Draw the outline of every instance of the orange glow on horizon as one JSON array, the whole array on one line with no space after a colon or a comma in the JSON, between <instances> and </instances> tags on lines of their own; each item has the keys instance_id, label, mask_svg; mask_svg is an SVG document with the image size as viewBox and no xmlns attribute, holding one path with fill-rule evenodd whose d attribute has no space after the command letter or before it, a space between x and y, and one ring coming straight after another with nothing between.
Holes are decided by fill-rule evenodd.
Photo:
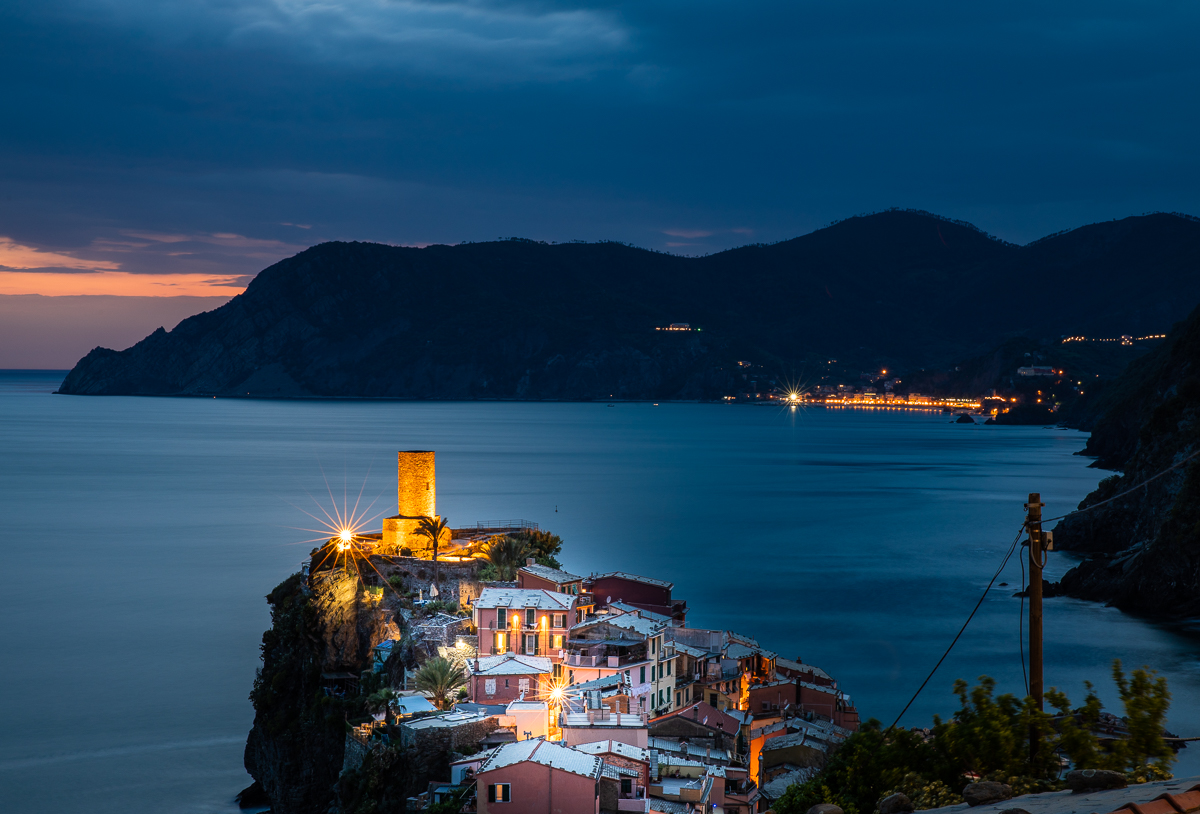
<instances>
[{"instance_id":1,"label":"orange glow on horizon","mask_svg":"<svg viewBox=\"0 0 1200 814\"><path fill-rule=\"evenodd\" d=\"M61 273L41 271L18 271L0 270L0 295L22 295L63 296L96 295L158 297L194 296L203 297L227 296L232 297L244 292L245 288L239 281L243 278L239 275L215 275L196 273L168 274L138 274L111 270L83 271L75 273ZM0 266L5 259L0 255Z\"/></svg>"}]
</instances>

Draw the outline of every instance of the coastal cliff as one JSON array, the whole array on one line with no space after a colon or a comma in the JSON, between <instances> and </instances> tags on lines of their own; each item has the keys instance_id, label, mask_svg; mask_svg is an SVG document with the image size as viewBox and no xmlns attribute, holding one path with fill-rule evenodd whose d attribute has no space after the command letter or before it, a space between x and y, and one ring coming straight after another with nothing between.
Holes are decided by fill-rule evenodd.
<instances>
[{"instance_id":1,"label":"coastal cliff","mask_svg":"<svg viewBox=\"0 0 1200 814\"><path fill-rule=\"evenodd\" d=\"M95 348L74 367L59 389L64 394L479 399L713 399L748 388L754 369L800 377L825 368L831 358L851 371L945 365L1017 336L1154 334L1186 315L1186 305L1200 301L1200 221L1164 213L1087 226L1021 247L995 239L966 224L918 212L891 211L853 218L784 243L743 247L704 257L679 257L611 243L553 245L524 240L411 248L362 243L325 243L261 271L243 293L220 308L185 320L170 332L160 329L125 351ZM1031 296L1030 280L1042 291L1071 292L1067 297ZM663 330L673 323L689 323L686 330Z\"/></svg>"},{"instance_id":2,"label":"coastal cliff","mask_svg":"<svg viewBox=\"0 0 1200 814\"><path fill-rule=\"evenodd\" d=\"M1200 449L1200 312L1198 308L1187 320L1175 327L1163 345L1131 365L1124 375L1105 388L1100 405L1091 405L1098 414L1084 454L1097 456L1100 466L1120 469L1122 473L1105 479L1079 506L1092 510L1065 518L1055 529L1055 548L1087 555L1085 560L1065 574L1056 589L1060 594L1106 602L1127 611L1174 618L1200 616L1200 458L1187 460Z\"/></svg>"},{"instance_id":3,"label":"coastal cliff","mask_svg":"<svg viewBox=\"0 0 1200 814\"><path fill-rule=\"evenodd\" d=\"M359 673L369 664L371 648L389 635L390 615L369 603L361 602L359 579L339 569L314 573L310 589L299 573L290 577L268 594L273 626L263 635L262 664L251 694L256 716L245 749L245 767L271 802L273 814L326 814L335 798L335 788L344 763L347 718L362 711L355 698L341 698L323 693L322 673Z\"/></svg>"}]
</instances>

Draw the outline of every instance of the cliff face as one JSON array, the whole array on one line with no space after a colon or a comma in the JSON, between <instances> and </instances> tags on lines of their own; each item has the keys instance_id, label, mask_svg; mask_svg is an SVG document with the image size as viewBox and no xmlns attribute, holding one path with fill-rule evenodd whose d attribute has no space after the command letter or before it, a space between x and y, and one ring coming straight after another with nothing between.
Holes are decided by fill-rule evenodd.
<instances>
[{"instance_id":1,"label":"cliff face","mask_svg":"<svg viewBox=\"0 0 1200 814\"><path fill-rule=\"evenodd\" d=\"M1200 616L1200 457L1158 476L1200 449L1200 308L1174 329L1166 343L1136 363L1106 391L1106 409L1097 421L1085 452L1098 456L1103 465L1123 468L1122 474L1109 477L1079 507L1098 506L1093 510L1063 519L1054 531L1056 548L1088 554L1089 558L1067 573L1060 582L1060 592L1081 598L1104 601L1126 610L1172 617ZM1132 489L1130 493L1102 505L1096 505Z\"/></svg>"},{"instance_id":2,"label":"cliff face","mask_svg":"<svg viewBox=\"0 0 1200 814\"><path fill-rule=\"evenodd\" d=\"M330 807L344 759L346 714L356 714L347 702L326 696L322 690L321 672L359 672L367 666L372 647L394 632L388 613L369 602L363 603L358 580L340 569L314 573L310 592L298 574L286 579L267 598L272 610L272 627L263 635L262 664L251 694L256 714L245 748L245 766L271 800L275 814L326 814Z\"/></svg>"},{"instance_id":3,"label":"cliff face","mask_svg":"<svg viewBox=\"0 0 1200 814\"><path fill-rule=\"evenodd\" d=\"M981 352L1006 337L1029 333L1039 336L1150 334L1183 317L1186 304L1200 301L1200 222L1162 214L1091 226L1020 248L991 238L972 228L920 213L890 212L848 220L799 238L770 246L749 246L702 258L675 257L613 243L548 245L521 241L408 248L356 243L328 243L309 249L261 272L244 293L219 309L187 319L169 333L161 329L126 351L94 349L70 372L59 392L74 394L214 395L515 399L713 398L744 388L739 360L781 371L823 368L829 357L870 370L876 365L915 367L943 363ZM673 332L655 329L685 321L703 331ZM1071 292L1064 297L1029 296L1032 281L1040 291Z\"/></svg>"}]
</instances>

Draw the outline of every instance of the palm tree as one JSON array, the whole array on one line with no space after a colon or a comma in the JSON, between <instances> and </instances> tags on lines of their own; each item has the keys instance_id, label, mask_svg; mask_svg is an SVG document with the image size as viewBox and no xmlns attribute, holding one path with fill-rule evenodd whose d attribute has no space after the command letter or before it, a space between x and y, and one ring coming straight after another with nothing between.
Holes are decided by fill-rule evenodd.
<instances>
[{"instance_id":1,"label":"palm tree","mask_svg":"<svg viewBox=\"0 0 1200 814\"><path fill-rule=\"evenodd\" d=\"M373 712L383 711L385 715L385 727L390 741L394 739L392 724L393 717L392 713L393 705L400 695L393 689L386 687L367 697L368 708Z\"/></svg>"},{"instance_id":2,"label":"palm tree","mask_svg":"<svg viewBox=\"0 0 1200 814\"><path fill-rule=\"evenodd\" d=\"M526 560L530 553L530 548L527 542L519 538L511 536L501 536L494 539L487 551L488 560L497 568L499 578L503 581L510 581L514 579L516 571L525 564Z\"/></svg>"},{"instance_id":3,"label":"palm tree","mask_svg":"<svg viewBox=\"0 0 1200 814\"><path fill-rule=\"evenodd\" d=\"M445 710L450 704L451 695L459 688L466 684L467 677L462 667L454 664L445 658L437 657L428 660L414 675L414 687L428 695L439 709Z\"/></svg>"},{"instance_id":4,"label":"palm tree","mask_svg":"<svg viewBox=\"0 0 1200 814\"><path fill-rule=\"evenodd\" d=\"M415 533L420 536L426 537L431 543L433 554L432 558L435 564L435 585L439 583L440 571L437 558L440 538L442 534L448 527L448 519L444 517L437 517L421 516L419 520Z\"/></svg>"}]
</instances>

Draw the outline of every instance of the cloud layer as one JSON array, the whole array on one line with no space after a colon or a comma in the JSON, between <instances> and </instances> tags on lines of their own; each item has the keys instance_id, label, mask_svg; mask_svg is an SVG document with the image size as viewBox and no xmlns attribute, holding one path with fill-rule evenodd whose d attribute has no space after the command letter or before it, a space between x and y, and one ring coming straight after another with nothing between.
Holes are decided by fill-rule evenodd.
<instances>
[{"instance_id":1,"label":"cloud layer","mask_svg":"<svg viewBox=\"0 0 1200 814\"><path fill-rule=\"evenodd\" d=\"M519 235L548 240L614 239L690 253L794 236L841 217L892 206L912 206L970 220L1001 236L1021 242L1077 224L1151 210L1200 211L1200 168L1193 148L1198 126L1200 6L1162 2L975 5L950 3L619 0L14 0L0 7L0 94L13 123L0 131L0 265L50 273L182 274L227 284L317 241L359 239L418 245Z\"/></svg>"}]
</instances>

